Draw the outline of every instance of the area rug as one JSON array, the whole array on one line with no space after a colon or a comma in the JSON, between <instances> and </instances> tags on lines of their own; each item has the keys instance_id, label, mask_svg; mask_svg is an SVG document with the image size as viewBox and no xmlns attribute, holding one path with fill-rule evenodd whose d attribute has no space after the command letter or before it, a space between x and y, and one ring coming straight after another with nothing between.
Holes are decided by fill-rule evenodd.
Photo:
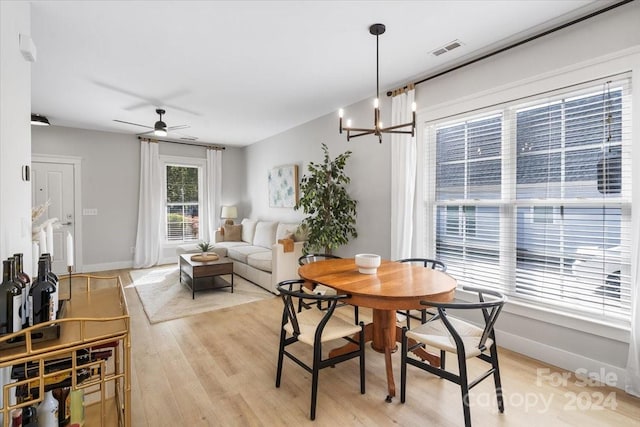
<instances>
[{"instance_id":1,"label":"area rug","mask_svg":"<svg viewBox=\"0 0 640 427\"><path fill-rule=\"evenodd\" d=\"M213 290L205 290L196 292L194 300L188 286L179 282L179 268L177 264L130 271L132 283L138 294L150 323L156 323L170 320L273 297L274 295L254 284L234 274L234 292L231 294L231 288L224 288ZM229 283L231 279L230 275L220 276Z\"/></svg>"}]
</instances>

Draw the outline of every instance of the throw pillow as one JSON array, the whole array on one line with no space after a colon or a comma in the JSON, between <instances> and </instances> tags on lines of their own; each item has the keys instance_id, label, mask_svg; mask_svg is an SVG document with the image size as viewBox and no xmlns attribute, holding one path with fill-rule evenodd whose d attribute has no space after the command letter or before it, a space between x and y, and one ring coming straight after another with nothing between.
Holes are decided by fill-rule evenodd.
<instances>
[{"instance_id":1,"label":"throw pillow","mask_svg":"<svg viewBox=\"0 0 640 427\"><path fill-rule=\"evenodd\" d=\"M224 232L224 241L241 241L242 235L242 224L234 225L230 225L226 224L223 226Z\"/></svg>"}]
</instances>

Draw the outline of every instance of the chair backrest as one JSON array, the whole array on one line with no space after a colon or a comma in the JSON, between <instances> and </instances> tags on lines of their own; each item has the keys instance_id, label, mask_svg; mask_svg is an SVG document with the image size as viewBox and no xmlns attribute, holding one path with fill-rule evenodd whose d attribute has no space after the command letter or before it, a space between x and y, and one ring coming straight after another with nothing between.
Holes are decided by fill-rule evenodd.
<instances>
[{"instance_id":1,"label":"chair backrest","mask_svg":"<svg viewBox=\"0 0 640 427\"><path fill-rule=\"evenodd\" d=\"M316 339L320 338L324 327L333 313L339 300L345 299L351 296L343 294L335 295L322 295L306 293L300 289L306 282L304 279L281 281L277 287L283 302L284 306L282 321L282 327L291 322L293 331L293 335L297 337L300 333L298 318L300 314L297 310L299 299L310 300L321 302L327 302L328 306L323 317L316 330Z\"/></svg>"},{"instance_id":2,"label":"chair backrest","mask_svg":"<svg viewBox=\"0 0 640 427\"><path fill-rule=\"evenodd\" d=\"M298 260L298 264L302 266L311 263L318 261L329 259L340 259L341 257L335 255L329 254L308 254L301 256Z\"/></svg>"},{"instance_id":3,"label":"chair backrest","mask_svg":"<svg viewBox=\"0 0 640 427\"><path fill-rule=\"evenodd\" d=\"M466 291L476 292L478 295L479 302L451 302L447 303L426 301L421 301L421 304L438 308L438 315L451 334L458 347L464 347L462 340L455 328L447 318L446 309L463 310L482 310L485 325L477 346L483 352L486 348L486 342L489 337L495 341L494 326L501 311L507 300L505 295L497 291L477 288L473 287L462 287ZM485 300L485 295L491 295L491 300Z\"/></svg>"},{"instance_id":4,"label":"chair backrest","mask_svg":"<svg viewBox=\"0 0 640 427\"><path fill-rule=\"evenodd\" d=\"M425 258L404 258L406 259L401 259L396 262L422 264L424 267L429 268L436 270L442 271L446 271L446 265L441 261L433 259Z\"/></svg>"}]
</instances>

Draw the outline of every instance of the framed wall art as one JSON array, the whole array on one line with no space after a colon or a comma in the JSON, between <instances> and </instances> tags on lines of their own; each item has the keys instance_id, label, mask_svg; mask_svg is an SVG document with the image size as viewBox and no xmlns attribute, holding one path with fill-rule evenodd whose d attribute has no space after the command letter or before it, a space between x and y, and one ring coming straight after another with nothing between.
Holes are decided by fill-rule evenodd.
<instances>
[{"instance_id":1,"label":"framed wall art","mask_svg":"<svg viewBox=\"0 0 640 427\"><path fill-rule=\"evenodd\" d=\"M293 208L298 201L298 165L287 165L272 168L269 172L268 180L269 198L269 207L276 207Z\"/></svg>"}]
</instances>

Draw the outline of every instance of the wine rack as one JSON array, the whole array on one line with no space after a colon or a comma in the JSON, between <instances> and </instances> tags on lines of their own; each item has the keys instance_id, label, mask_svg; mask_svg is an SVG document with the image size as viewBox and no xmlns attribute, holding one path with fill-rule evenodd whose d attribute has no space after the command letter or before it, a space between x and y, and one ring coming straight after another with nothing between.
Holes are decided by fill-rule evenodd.
<instances>
[{"instance_id":1,"label":"wine rack","mask_svg":"<svg viewBox=\"0 0 640 427\"><path fill-rule=\"evenodd\" d=\"M62 286L68 286L71 295L66 304L64 317L56 320L39 324L12 334L0 336L0 344L19 341L20 345L0 350L0 369L12 372L17 379L2 386L0 413L3 417L2 426L11 426L11 410L38 404L43 398L46 391L57 386L67 386L74 390L84 390L85 402L85 427L108 426L131 427L131 397L130 318L122 284L119 277L103 277L76 273L71 278L63 276L60 281ZM42 329L55 325L59 326L59 338L40 342L36 337L42 336ZM12 392L27 399L11 405L9 397Z\"/></svg>"}]
</instances>

